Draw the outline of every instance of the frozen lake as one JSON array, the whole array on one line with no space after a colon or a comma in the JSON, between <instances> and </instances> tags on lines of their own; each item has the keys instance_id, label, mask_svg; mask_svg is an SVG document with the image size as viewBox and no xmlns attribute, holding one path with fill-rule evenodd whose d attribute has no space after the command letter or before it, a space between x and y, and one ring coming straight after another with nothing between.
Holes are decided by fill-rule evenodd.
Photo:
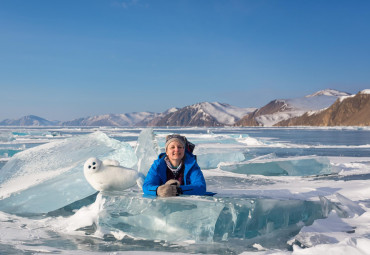
<instances>
[{"instance_id":1,"label":"frozen lake","mask_svg":"<svg viewBox=\"0 0 370 255\"><path fill-rule=\"evenodd\" d=\"M216 193L216 196L183 196L172 198L145 197L137 186L115 193L97 193L85 180L83 174L83 162L90 157L117 159L124 167L137 168L137 160L144 156L135 152L142 129L138 128L69 128L61 127L27 128L4 128L0 129L0 254L67 254L142 253L157 253L259 254L368 254L370 244L370 127L302 128L153 128L154 139L141 135L142 143L156 146L163 151L166 134L179 133L186 136L196 147L194 153L206 179L207 191Z\"/></svg>"}]
</instances>

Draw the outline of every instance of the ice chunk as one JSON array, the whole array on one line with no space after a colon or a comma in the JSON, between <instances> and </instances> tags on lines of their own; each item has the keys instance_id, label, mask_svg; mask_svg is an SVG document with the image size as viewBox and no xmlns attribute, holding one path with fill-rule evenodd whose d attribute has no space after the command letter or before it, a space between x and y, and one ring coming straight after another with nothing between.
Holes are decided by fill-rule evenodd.
<instances>
[{"instance_id":1,"label":"ice chunk","mask_svg":"<svg viewBox=\"0 0 370 255\"><path fill-rule=\"evenodd\" d=\"M9 142L15 140L15 138L14 138L12 133L9 131L0 131L0 142Z\"/></svg>"},{"instance_id":2,"label":"ice chunk","mask_svg":"<svg viewBox=\"0 0 370 255\"><path fill-rule=\"evenodd\" d=\"M201 144L196 146L194 152L197 156L197 162L201 169L207 169L216 168L220 162L239 162L247 159L245 157L246 150L244 146L237 145L233 144L226 144L215 143L211 144Z\"/></svg>"},{"instance_id":3,"label":"ice chunk","mask_svg":"<svg viewBox=\"0 0 370 255\"><path fill-rule=\"evenodd\" d=\"M344 234L344 233L348 233L353 232L353 228L342 220L336 213L333 212L328 215L328 218L324 219L317 219L312 225L303 227L299 234L292 239L289 243L292 244L298 244L304 247L310 247L321 244L334 243L338 243L337 237Z\"/></svg>"},{"instance_id":4,"label":"ice chunk","mask_svg":"<svg viewBox=\"0 0 370 255\"><path fill-rule=\"evenodd\" d=\"M335 194L340 203L339 207L343 208L345 211L349 213L349 216L353 217L357 215L358 216L359 216L366 212L360 205L353 201L338 193Z\"/></svg>"},{"instance_id":5,"label":"ice chunk","mask_svg":"<svg viewBox=\"0 0 370 255\"><path fill-rule=\"evenodd\" d=\"M339 243L338 237L345 235L345 233L352 234L356 232L355 228L351 226L343 220L343 218L352 217L361 215L366 212L356 203L338 193L335 193L340 203L335 203L324 197L320 197L320 202L321 200L323 214L326 219L318 219L310 226L302 228L299 234L289 241L290 245L297 244L302 247L309 247L316 246L320 244L335 243Z\"/></svg>"},{"instance_id":6,"label":"ice chunk","mask_svg":"<svg viewBox=\"0 0 370 255\"><path fill-rule=\"evenodd\" d=\"M217 221L214 240L230 240L240 239L249 240L251 244L257 242L265 247L270 247L285 243L288 238L296 233L305 225L310 225L316 218L323 218L320 204L312 201L290 200L264 199L225 199L224 202L226 206Z\"/></svg>"},{"instance_id":7,"label":"ice chunk","mask_svg":"<svg viewBox=\"0 0 370 255\"><path fill-rule=\"evenodd\" d=\"M143 174L145 177L148 172L153 162L157 159L159 154L160 154L160 149L159 147L152 129L151 128L147 128L142 130L138 138L137 145L135 151L138 161L137 166L138 172Z\"/></svg>"},{"instance_id":8,"label":"ice chunk","mask_svg":"<svg viewBox=\"0 0 370 255\"><path fill-rule=\"evenodd\" d=\"M238 142L243 143L249 146L260 146L265 145L265 143L255 138L247 136L248 137L240 137L236 139Z\"/></svg>"},{"instance_id":9,"label":"ice chunk","mask_svg":"<svg viewBox=\"0 0 370 255\"><path fill-rule=\"evenodd\" d=\"M220 163L218 166L219 169L232 172L244 174L255 174L269 176L277 176L281 175L298 176L322 175L331 173L331 168L329 159L326 157L306 156L308 157L295 157L287 158L256 160L251 160L243 162L235 163Z\"/></svg>"},{"instance_id":10,"label":"ice chunk","mask_svg":"<svg viewBox=\"0 0 370 255\"><path fill-rule=\"evenodd\" d=\"M340 207L337 203L334 203L325 197L321 196L320 197L319 196L320 200L322 206L323 214L326 218L332 211L336 211L335 212L339 217L344 218L348 217L348 212L344 209Z\"/></svg>"},{"instance_id":11,"label":"ice chunk","mask_svg":"<svg viewBox=\"0 0 370 255\"><path fill-rule=\"evenodd\" d=\"M24 151L17 154L13 157L5 164L0 173L0 210L17 214L38 213L46 213L62 207L75 201L86 197L96 192L86 180L83 173L83 165L86 160L92 156L104 159L109 158L118 161L122 166L131 167L135 165L137 161L136 155L131 147L126 143L110 138L105 134L101 132L97 132L57 141L41 145Z\"/></svg>"},{"instance_id":12,"label":"ice chunk","mask_svg":"<svg viewBox=\"0 0 370 255\"><path fill-rule=\"evenodd\" d=\"M312 224L315 219L323 218L320 202L293 200L260 199L238 198L227 198L184 196L172 198L147 198L131 192L119 196L103 193L104 203L98 222L99 230L103 233L122 237L127 236L149 240L163 240L173 242L183 242L188 241L206 243L221 243L225 241L235 244L243 240L242 245L251 245L257 242L265 247L284 246L291 237L298 233L303 226Z\"/></svg>"},{"instance_id":13,"label":"ice chunk","mask_svg":"<svg viewBox=\"0 0 370 255\"><path fill-rule=\"evenodd\" d=\"M239 162L245 160L245 155L241 152L218 152L220 153L214 152L209 152L211 153L203 154L197 154L197 162L201 169L209 169L216 168L220 162Z\"/></svg>"},{"instance_id":14,"label":"ice chunk","mask_svg":"<svg viewBox=\"0 0 370 255\"><path fill-rule=\"evenodd\" d=\"M105 201L103 216L99 220L99 224L106 231L114 232L121 231L130 236L152 240L184 241L191 240L212 242L217 218L224 206L223 204L208 200L199 198L181 197L162 199L136 197L130 196L104 196Z\"/></svg>"}]
</instances>

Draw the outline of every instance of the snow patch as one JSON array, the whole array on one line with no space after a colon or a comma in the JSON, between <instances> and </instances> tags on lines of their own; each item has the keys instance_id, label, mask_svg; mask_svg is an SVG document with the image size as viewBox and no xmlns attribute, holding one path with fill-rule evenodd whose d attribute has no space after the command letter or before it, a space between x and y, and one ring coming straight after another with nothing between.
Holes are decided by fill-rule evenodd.
<instances>
[{"instance_id":1,"label":"snow patch","mask_svg":"<svg viewBox=\"0 0 370 255\"><path fill-rule=\"evenodd\" d=\"M213 117L220 123L228 125L232 125L233 124L238 120L248 114L254 111L257 108L242 108L234 106L232 106L228 104L224 104L217 102L205 102L193 105L193 107Z\"/></svg>"},{"instance_id":2,"label":"snow patch","mask_svg":"<svg viewBox=\"0 0 370 255\"><path fill-rule=\"evenodd\" d=\"M321 95L327 96L338 97L343 96L347 96L351 94L345 92L341 92L333 89L324 89L326 90L322 90L314 93L315 94L308 95L305 97L310 97L323 96Z\"/></svg>"},{"instance_id":3,"label":"snow patch","mask_svg":"<svg viewBox=\"0 0 370 255\"><path fill-rule=\"evenodd\" d=\"M363 90L359 93L362 94L370 94L370 89L366 89L364 90Z\"/></svg>"}]
</instances>

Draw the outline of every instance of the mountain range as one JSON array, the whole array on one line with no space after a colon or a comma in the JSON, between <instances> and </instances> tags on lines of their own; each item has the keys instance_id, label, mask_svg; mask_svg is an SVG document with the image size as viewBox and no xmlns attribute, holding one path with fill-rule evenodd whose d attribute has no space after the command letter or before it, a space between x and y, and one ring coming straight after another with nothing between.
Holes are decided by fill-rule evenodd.
<instances>
[{"instance_id":1,"label":"mountain range","mask_svg":"<svg viewBox=\"0 0 370 255\"><path fill-rule=\"evenodd\" d=\"M302 115L298 117L288 119L280 122L275 125L278 126L300 126L304 125L311 126L370 126L370 90L365 90L353 95L349 96L340 98L336 100L334 104L327 108L319 111L313 112L307 112Z\"/></svg>"},{"instance_id":2,"label":"mountain range","mask_svg":"<svg viewBox=\"0 0 370 255\"><path fill-rule=\"evenodd\" d=\"M242 108L223 103L215 102L204 102L195 104L181 108L172 108L162 113L144 112L139 112L120 114L111 114L92 116L63 122L59 121L50 121L37 116L31 115L14 120L7 119L0 122L0 126L123 126L130 127L163 126L194 127L251 126L318 126L349 125L370 126L370 90L364 90L355 95L331 89L326 89L304 97L288 99L277 99L272 101L260 108Z\"/></svg>"},{"instance_id":3,"label":"mountain range","mask_svg":"<svg viewBox=\"0 0 370 255\"><path fill-rule=\"evenodd\" d=\"M59 125L60 122L58 121L50 121L40 117L33 115L27 115L29 116L25 116L19 119L13 120L7 119L0 122L0 126L54 126Z\"/></svg>"}]
</instances>

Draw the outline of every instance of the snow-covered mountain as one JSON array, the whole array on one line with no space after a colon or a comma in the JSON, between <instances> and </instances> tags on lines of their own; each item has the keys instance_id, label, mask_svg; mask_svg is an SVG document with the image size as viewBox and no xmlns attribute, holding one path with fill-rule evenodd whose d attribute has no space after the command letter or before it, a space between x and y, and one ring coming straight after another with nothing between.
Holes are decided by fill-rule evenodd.
<instances>
[{"instance_id":1,"label":"snow-covered mountain","mask_svg":"<svg viewBox=\"0 0 370 255\"><path fill-rule=\"evenodd\" d=\"M148 124L151 126L219 126L232 125L242 117L251 112L255 110L255 108L242 108L221 103L217 102L202 102L182 108L168 114L161 118L156 120L156 121Z\"/></svg>"},{"instance_id":2,"label":"snow-covered mountain","mask_svg":"<svg viewBox=\"0 0 370 255\"><path fill-rule=\"evenodd\" d=\"M155 124L162 120L161 119L167 115L175 112L179 110L179 108L174 108L176 107L172 108L171 108L162 113L156 114L158 115L153 118L148 118L141 121L136 124L136 126L158 126Z\"/></svg>"},{"instance_id":3,"label":"snow-covered mountain","mask_svg":"<svg viewBox=\"0 0 370 255\"><path fill-rule=\"evenodd\" d=\"M364 90L355 95L349 96L344 96L335 101L336 102L329 107L320 111L312 112L308 112L298 117L292 118L278 123L275 125L282 126L370 126L370 90Z\"/></svg>"},{"instance_id":4,"label":"snow-covered mountain","mask_svg":"<svg viewBox=\"0 0 370 255\"><path fill-rule=\"evenodd\" d=\"M158 113L146 112L133 112L135 113L117 114L113 114L99 115L85 118L81 118L70 121L60 123L63 126L137 126L138 123L143 123L143 127L146 126L144 123L150 121L154 118L159 115Z\"/></svg>"},{"instance_id":5,"label":"snow-covered mountain","mask_svg":"<svg viewBox=\"0 0 370 255\"><path fill-rule=\"evenodd\" d=\"M59 121L50 121L40 117L32 115L27 115L29 116L25 116L19 119L11 120L10 119L6 119L0 122L0 126L54 126L59 124Z\"/></svg>"},{"instance_id":6,"label":"snow-covered mountain","mask_svg":"<svg viewBox=\"0 0 370 255\"><path fill-rule=\"evenodd\" d=\"M252 113L245 116L239 121L235 124L238 126L272 126L281 121L300 116L309 111L318 111L326 108L332 105L338 98L351 95L348 93L339 91L331 89L326 89L304 97L289 99L280 99L274 100L269 103L263 107L258 109Z\"/></svg>"},{"instance_id":7,"label":"snow-covered mountain","mask_svg":"<svg viewBox=\"0 0 370 255\"><path fill-rule=\"evenodd\" d=\"M140 126L144 127L147 126L219 126L232 125L243 116L255 110L257 108L242 108L226 104L215 102L211 103L207 102L203 102L182 108L171 108L166 111L161 113L143 112L138 112L122 114L112 114L100 115L83 118L79 118L71 121L59 122L51 122L36 116L26 116L19 120L4 120L0 125L7 126L11 125L18 126L49 126L53 125L68 126L129 126L127 127Z\"/></svg>"},{"instance_id":8,"label":"snow-covered mountain","mask_svg":"<svg viewBox=\"0 0 370 255\"><path fill-rule=\"evenodd\" d=\"M272 126L282 121L301 116L307 113L311 115L316 112L320 112L330 107L338 99L344 99L350 96L355 96L347 93L331 89L319 91L315 93L304 97L289 99L277 99L258 109L254 108L242 108L218 102L204 102L195 104L181 108L172 108L162 113L144 112L139 112L120 114L108 114L76 119L71 121L62 122L56 121L51 121L35 116L31 115L15 120L5 120L0 122L0 126L105 126L124 126L131 127L138 126L142 127L149 126L198 126L202 127L207 126L211 127L236 125L237 126ZM365 90L360 93L367 95L369 90Z\"/></svg>"}]
</instances>

